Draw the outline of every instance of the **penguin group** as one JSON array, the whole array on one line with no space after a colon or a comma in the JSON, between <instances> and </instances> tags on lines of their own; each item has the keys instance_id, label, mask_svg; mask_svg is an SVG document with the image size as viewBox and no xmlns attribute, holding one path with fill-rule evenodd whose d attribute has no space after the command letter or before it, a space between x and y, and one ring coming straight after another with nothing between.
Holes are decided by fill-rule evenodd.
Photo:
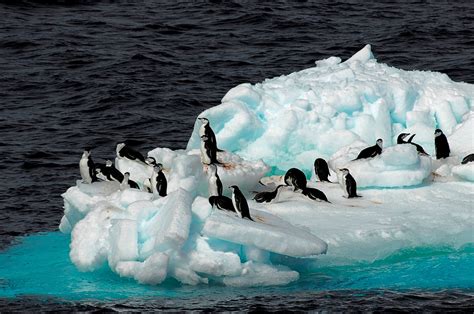
<instances>
[{"instance_id":1,"label":"penguin group","mask_svg":"<svg viewBox=\"0 0 474 314\"><path fill-rule=\"evenodd\" d=\"M121 190L130 189L136 189L145 191L151 193L157 197L165 197L167 194L167 179L163 172L163 165L159 163L152 157L145 158L141 153L128 146L124 143L119 143L116 147L116 154L118 158L124 158L130 161L135 162L143 166L152 168L152 173L151 177L141 184L130 179L130 172L123 173L117 169L111 160L107 159L104 164L95 164L92 159L91 154L91 150L88 148L85 149L79 163L80 172L83 182L89 184L100 181L111 181L118 182Z\"/></svg>"},{"instance_id":2,"label":"penguin group","mask_svg":"<svg viewBox=\"0 0 474 314\"><path fill-rule=\"evenodd\" d=\"M167 197L167 180L161 163L157 163L153 157L144 158L142 154L123 143L119 143L116 147L116 154L118 158L124 158L144 166L153 168L151 177L141 184L131 180L129 172L122 173L116 168L111 160L106 160L105 165L97 165L92 161L90 148L85 149L79 163L81 177L84 183L92 183L100 181L114 181L120 183L120 189L139 189L151 193L157 197ZM242 218L254 221L250 214L248 203L243 193L237 185L232 185L228 187L232 191L231 198L223 195L223 185L218 174L218 166L223 164L218 158L218 152L223 152L217 145L216 137L208 119L204 117L197 118L201 123L199 134L201 142L200 149L200 155L203 168L207 167L209 196L208 200L211 207L235 213ZM258 203L277 202L282 191L286 188L292 188L293 193L299 193L312 200L331 203L323 192L316 188L308 187L306 176L300 169L290 168L283 177L284 184L277 185L273 191L267 191L256 193L253 198ZM341 173L339 181L340 186L346 198L356 198L361 197L357 192L357 183L348 168L336 169ZM450 148L446 137L440 129L435 130L435 150L437 159L447 158L450 154ZM314 173L320 182L336 183L329 180L330 173L328 164L323 158L317 158L314 162ZM383 139L377 139L375 145L362 149L354 160L373 158L383 153ZM397 145L414 145L420 155L429 156L420 144L412 142L416 134L402 133L397 137ZM463 159L462 164L474 161L474 154L470 154Z\"/></svg>"}]
</instances>

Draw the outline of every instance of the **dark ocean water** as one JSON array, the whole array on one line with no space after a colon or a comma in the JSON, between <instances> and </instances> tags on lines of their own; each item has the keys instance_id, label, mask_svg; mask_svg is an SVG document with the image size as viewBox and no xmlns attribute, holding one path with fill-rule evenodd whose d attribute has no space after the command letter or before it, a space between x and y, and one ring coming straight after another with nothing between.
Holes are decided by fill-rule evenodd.
<instances>
[{"instance_id":1,"label":"dark ocean water","mask_svg":"<svg viewBox=\"0 0 474 314\"><path fill-rule=\"evenodd\" d=\"M316 60L334 55L346 59L369 42L378 61L400 68L438 71L448 74L453 80L474 83L474 1L384 1L361 5L357 1L267 2L259 4L249 1L226 2L212 1L157 2L153 1L65 1L0 1L0 172L0 248L6 249L17 236L39 232L57 230L63 209L60 195L79 178L78 163L84 146L93 147L95 161L113 157L116 143L125 140L144 153L156 147L184 148L191 133L195 118L204 109L217 105L229 89L242 82L253 83L313 66ZM221 300L192 299L181 303L169 303L132 301L112 304L95 302L67 304L54 299L46 301L35 297L0 301L0 307L19 310L28 303L33 309L38 301L47 309L67 309L73 306L78 310L110 309L114 310L159 309L282 310L285 304L294 310L323 309L375 311L387 309L433 310L437 307L472 309L472 293L462 290L406 292L371 292L361 296L355 291L302 294L297 297L237 297L244 305L235 307Z\"/></svg>"}]
</instances>

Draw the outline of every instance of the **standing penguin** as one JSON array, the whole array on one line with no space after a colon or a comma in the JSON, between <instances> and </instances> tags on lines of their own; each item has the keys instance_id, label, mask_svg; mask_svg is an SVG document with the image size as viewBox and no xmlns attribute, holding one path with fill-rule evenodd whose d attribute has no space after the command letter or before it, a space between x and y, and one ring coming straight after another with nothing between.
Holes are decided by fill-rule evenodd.
<instances>
[{"instance_id":1,"label":"standing penguin","mask_svg":"<svg viewBox=\"0 0 474 314\"><path fill-rule=\"evenodd\" d=\"M204 164L215 164L213 163L220 164L217 160L217 154L216 147L212 144L207 136L203 135L201 138L201 162Z\"/></svg>"},{"instance_id":2,"label":"standing penguin","mask_svg":"<svg viewBox=\"0 0 474 314\"><path fill-rule=\"evenodd\" d=\"M324 182L330 182L328 178L328 176L330 176L329 168L327 163L324 159L320 158L317 158L314 162L314 167L315 173L319 180L319 181Z\"/></svg>"},{"instance_id":3,"label":"standing penguin","mask_svg":"<svg viewBox=\"0 0 474 314\"><path fill-rule=\"evenodd\" d=\"M223 151L219 149L218 150L217 145L216 137L211 127L208 119L203 117L202 118L198 118L202 124L199 130L199 134L202 139L202 136L206 136L212 145L215 147L216 151Z\"/></svg>"},{"instance_id":4,"label":"standing penguin","mask_svg":"<svg viewBox=\"0 0 474 314\"><path fill-rule=\"evenodd\" d=\"M165 197L167 194L167 180L163 172L162 171L163 167L161 163L157 163L153 169L153 172L150 180L151 182L152 193L157 194L160 196Z\"/></svg>"},{"instance_id":5,"label":"standing penguin","mask_svg":"<svg viewBox=\"0 0 474 314\"><path fill-rule=\"evenodd\" d=\"M287 185L292 186L294 187L294 191L299 190L303 190L305 187L306 189L307 181L306 177L302 171L296 168L290 168L286 173L284 177L284 181Z\"/></svg>"},{"instance_id":6,"label":"standing penguin","mask_svg":"<svg viewBox=\"0 0 474 314\"><path fill-rule=\"evenodd\" d=\"M409 133L401 133L397 138L397 144L410 144L415 146L417 150L417 151L420 155L424 155L429 156L423 148L422 146L416 143L412 142L412 141L416 134L413 134L413 135L409 137L407 141L405 141L405 138L411 134Z\"/></svg>"},{"instance_id":7,"label":"standing penguin","mask_svg":"<svg viewBox=\"0 0 474 314\"><path fill-rule=\"evenodd\" d=\"M209 196L222 196L223 190L222 182L221 181L217 173L217 166L214 164L210 164L208 170L209 168L208 178Z\"/></svg>"},{"instance_id":8,"label":"standing penguin","mask_svg":"<svg viewBox=\"0 0 474 314\"><path fill-rule=\"evenodd\" d=\"M248 219L253 221L253 220L250 216L250 214L248 204L246 199L238 187L238 186L234 185L229 187L232 191L232 201L234 208L238 214L241 218L248 218Z\"/></svg>"},{"instance_id":9,"label":"standing penguin","mask_svg":"<svg viewBox=\"0 0 474 314\"><path fill-rule=\"evenodd\" d=\"M88 183L96 182L97 181L95 165L91 157L91 153L89 149L85 149L79 162L80 172L83 182Z\"/></svg>"},{"instance_id":10,"label":"standing penguin","mask_svg":"<svg viewBox=\"0 0 474 314\"><path fill-rule=\"evenodd\" d=\"M144 158L142 154L135 150L127 146L123 143L118 143L116 149L117 157L121 157L126 158L130 160L139 161L146 164L145 158Z\"/></svg>"},{"instance_id":11,"label":"standing penguin","mask_svg":"<svg viewBox=\"0 0 474 314\"><path fill-rule=\"evenodd\" d=\"M435 143L436 159L446 158L449 157L450 153L450 149L449 144L446 137L443 133L441 129L436 129L434 135L435 133Z\"/></svg>"},{"instance_id":12,"label":"standing penguin","mask_svg":"<svg viewBox=\"0 0 474 314\"><path fill-rule=\"evenodd\" d=\"M256 194L253 199L257 202L260 203L267 202L278 201L279 196L282 187L285 187L285 185L278 185L274 191L261 192Z\"/></svg>"},{"instance_id":13,"label":"standing penguin","mask_svg":"<svg viewBox=\"0 0 474 314\"><path fill-rule=\"evenodd\" d=\"M377 139L376 144L373 146L368 147L362 150L359 154L355 160L362 159L371 158L376 156L382 153L383 141L382 139Z\"/></svg>"},{"instance_id":14,"label":"standing penguin","mask_svg":"<svg viewBox=\"0 0 474 314\"><path fill-rule=\"evenodd\" d=\"M120 189L123 190L127 189L128 188L136 189L140 189L138 185L135 181L129 179L130 175L130 173L129 172L125 172L124 175L124 177L120 185Z\"/></svg>"},{"instance_id":15,"label":"standing penguin","mask_svg":"<svg viewBox=\"0 0 474 314\"><path fill-rule=\"evenodd\" d=\"M342 173L342 179L340 182L340 184L345 193L347 198L351 198L360 197L362 196L357 195L357 185L355 180L347 168L342 168L344 169L338 169L343 172Z\"/></svg>"}]
</instances>

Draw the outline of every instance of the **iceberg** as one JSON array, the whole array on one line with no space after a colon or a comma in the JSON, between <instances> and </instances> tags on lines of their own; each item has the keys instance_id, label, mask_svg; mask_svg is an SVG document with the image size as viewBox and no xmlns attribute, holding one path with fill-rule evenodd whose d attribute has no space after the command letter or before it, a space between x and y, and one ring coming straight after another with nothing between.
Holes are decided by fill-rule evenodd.
<instances>
[{"instance_id":1,"label":"iceberg","mask_svg":"<svg viewBox=\"0 0 474 314\"><path fill-rule=\"evenodd\" d=\"M208 166L201 163L199 129L200 123L197 119L186 149L175 150L159 147L147 153L163 165L163 171L168 181L168 194L165 198L137 189L121 190L117 182L77 183L63 194L64 212L59 228L63 233L71 234L70 259L79 270L92 272L106 266L119 276L133 279L140 283L156 285L170 279L190 285L215 283L235 287L252 286L284 285L297 280L302 272L324 264L343 265L358 261L372 261L384 258L405 247L444 245L459 247L474 242L472 228L473 163L461 165L462 157L474 151L474 85L454 82L442 73L400 70L378 62L368 45L344 62L338 56L318 61L314 67L254 84L241 84L228 91L220 104L198 115L209 119L222 152L218 152L218 171L226 197L231 195L228 185L238 185L247 198L253 220L241 219L234 213L212 208L208 201ZM290 188L282 189L278 200L262 204L251 199L255 192L272 190L283 181L282 175L293 166L303 170L309 180L308 186L323 191L331 203L314 201ZM412 144L396 144L396 137L402 132L416 134L413 141L423 146L431 156L434 151L434 131L437 127L442 129L451 145L451 157L441 160L419 154ZM151 167L118 157L114 164L121 172L130 172L131 178L143 188L151 174ZM341 167L348 168L356 180L361 198L347 199L337 182ZM330 182L318 182L312 165L317 157L326 159L330 167ZM378 138L384 139L383 154L368 159L354 160L362 149L373 145Z\"/></svg>"}]
</instances>

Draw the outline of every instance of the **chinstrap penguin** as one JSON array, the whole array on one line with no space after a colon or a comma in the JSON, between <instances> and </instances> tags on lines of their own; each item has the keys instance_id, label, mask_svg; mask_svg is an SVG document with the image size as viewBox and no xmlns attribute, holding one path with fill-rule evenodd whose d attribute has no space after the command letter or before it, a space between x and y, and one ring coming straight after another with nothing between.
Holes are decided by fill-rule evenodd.
<instances>
[{"instance_id":1,"label":"chinstrap penguin","mask_svg":"<svg viewBox=\"0 0 474 314\"><path fill-rule=\"evenodd\" d=\"M151 184L152 192L162 197L168 196L167 195L167 180L163 172L162 171L163 167L161 163L158 163L154 166L152 175L150 180Z\"/></svg>"},{"instance_id":2,"label":"chinstrap penguin","mask_svg":"<svg viewBox=\"0 0 474 314\"><path fill-rule=\"evenodd\" d=\"M305 188L304 190L303 188L302 194L313 200L325 201L326 202L331 203L327 198L325 194L321 191L315 188Z\"/></svg>"},{"instance_id":3,"label":"chinstrap penguin","mask_svg":"<svg viewBox=\"0 0 474 314\"><path fill-rule=\"evenodd\" d=\"M144 158L142 154L135 150L129 147L126 144L122 143L118 143L116 149L117 157L119 157L126 158L130 160L139 161L146 164L145 158Z\"/></svg>"},{"instance_id":4,"label":"chinstrap penguin","mask_svg":"<svg viewBox=\"0 0 474 314\"><path fill-rule=\"evenodd\" d=\"M382 139L377 139L376 144L373 146L368 147L362 150L359 154L355 160L362 159L371 158L376 156L382 153L383 141Z\"/></svg>"},{"instance_id":5,"label":"chinstrap penguin","mask_svg":"<svg viewBox=\"0 0 474 314\"><path fill-rule=\"evenodd\" d=\"M306 189L307 181L305 174L300 170L296 168L290 168L286 173L284 177L284 181L286 185L294 187L294 191Z\"/></svg>"},{"instance_id":6,"label":"chinstrap penguin","mask_svg":"<svg viewBox=\"0 0 474 314\"><path fill-rule=\"evenodd\" d=\"M441 129L436 129L434 135L435 133L435 143L436 159L446 158L449 157L450 153L450 149L449 144L446 137L442 131Z\"/></svg>"},{"instance_id":7,"label":"chinstrap penguin","mask_svg":"<svg viewBox=\"0 0 474 314\"><path fill-rule=\"evenodd\" d=\"M281 188L286 186L284 185L278 185L274 191L270 191L262 192L256 194L253 199L257 202L259 203L268 202L273 202L271 201L277 202L279 198L279 194L281 193Z\"/></svg>"},{"instance_id":8,"label":"chinstrap penguin","mask_svg":"<svg viewBox=\"0 0 474 314\"><path fill-rule=\"evenodd\" d=\"M129 172L125 172L124 175L124 177L120 185L120 189L123 190L127 189L128 188L136 189L140 189L137 183L129 178L130 177L130 173Z\"/></svg>"},{"instance_id":9,"label":"chinstrap penguin","mask_svg":"<svg viewBox=\"0 0 474 314\"><path fill-rule=\"evenodd\" d=\"M338 169L342 172L342 175L340 183L341 187L345 193L345 197L349 198L362 197L358 195L357 194L357 185L355 180L347 168Z\"/></svg>"},{"instance_id":10,"label":"chinstrap penguin","mask_svg":"<svg viewBox=\"0 0 474 314\"><path fill-rule=\"evenodd\" d=\"M209 198L209 202L213 208L215 205L218 209L222 210L226 210L234 212L236 212L236 210L234 208L233 203L231 199L225 196L210 196Z\"/></svg>"},{"instance_id":11,"label":"chinstrap penguin","mask_svg":"<svg viewBox=\"0 0 474 314\"><path fill-rule=\"evenodd\" d=\"M397 138L397 144L410 144L416 147L417 151L420 155L424 155L429 156L429 154L424 150L422 146L416 143L412 142L412 141L416 134L413 134L413 135L409 137L407 141L405 141L405 138L411 134L409 133L401 133Z\"/></svg>"},{"instance_id":12,"label":"chinstrap penguin","mask_svg":"<svg viewBox=\"0 0 474 314\"><path fill-rule=\"evenodd\" d=\"M326 161L325 160L321 158L317 158L314 162L314 168L316 176L318 177L319 181L324 182L330 182L328 178L329 175L330 177L330 173L328 165Z\"/></svg>"},{"instance_id":13,"label":"chinstrap penguin","mask_svg":"<svg viewBox=\"0 0 474 314\"><path fill-rule=\"evenodd\" d=\"M221 152L222 150L217 147L217 143L215 134L211 127L208 119L204 117L198 118L202 124L199 130L199 135L202 139L202 136L206 136L209 140L211 145L213 145L217 151Z\"/></svg>"},{"instance_id":14,"label":"chinstrap penguin","mask_svg":"<svg viewBox=\"0 0 474 314\"><path fill-rule=\"evenodd\" d=\"M85 149L79 162L80 172L83 182L88 183L96 182L97 181L95 165L91 157L91 153L89 149Z\"/></svg>"},{"instance_id":15,"label":"chinstrap penguin","mask_svg":"<svg viewBox=\"0 0 474 314\"><path fill-rule=\"evenodd\" d=\"M204 135L204 136L201 137L201 162L204 164L220 164L217 160L217 152L215 146L210 142L208 137Z\"/></svg>"},{"instance_id":16,"label":"chinstrap penguin","mask_svg":"<svg viewBox=\"0 0 474 314\"><path fill-rule=\"evenodd\" d=\"M214 164L210 164L208 168L208 182L209 196L222 196L223 190L223 186L221 181L217 173L217 166Z\"/></svg>"},{"instance_id":17,"label":"chinstrap penguin","mask_svg":"<svg viewBox=\"0 0 474 314\"><path fill-rule=\"evenodd\" d=\"M232 191L232 200L233 206L236 211L241 218L248 218L248 219L253 221L253 220L250 215L249 209L247 201L245 197L240 190L237 185L229 186L229 187Z\"/></svg>"},{"instance_id":18,"label":"chinstrap penguin","mask_svg":"<svg viewBox=\"0 0 474 314\"><path fill-rule=\"evenodd\" d=\"M461 163L462 164L466 164L470 162L473 162L474 160L474 153L472 154L470 154L464 157Z\"/></svg>"}]
</instances>

